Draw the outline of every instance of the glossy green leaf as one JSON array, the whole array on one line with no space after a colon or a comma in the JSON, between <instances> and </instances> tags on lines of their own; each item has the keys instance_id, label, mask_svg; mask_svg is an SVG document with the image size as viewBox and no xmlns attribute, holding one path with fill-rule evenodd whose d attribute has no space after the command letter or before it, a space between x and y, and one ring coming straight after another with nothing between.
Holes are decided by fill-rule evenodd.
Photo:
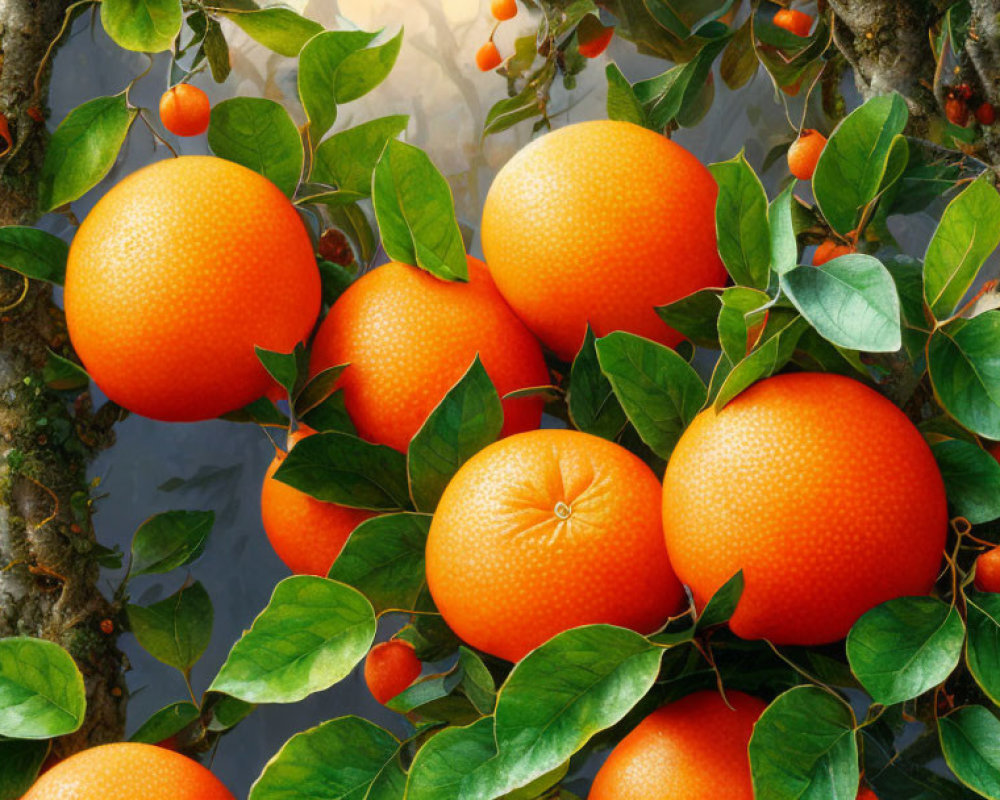
<instances>
[{"instance_id":1,"label":"glossy green leaf","mask_svg":"<svg viewBox=\"0 0 1000 800\"><path fill-rule=\"evenodd\" d=\"M294 395L300 385L304 381L308 368L308 354L301 343L296 345L294 351L287 353L268 350L255 345L254 349L258 359L272 378L290 395Z\"/></svg>"},{"instance_id":2,"label":"glossy green leaf","mask_svg":"<svg viewBox=\"0 0 1000 800\"><path fill-rule=\"evenodd\" d=\"M334 88L338 72L349 56L370 44L377 34L358 30L338 30L318 33L303 46L299 55L298 92L311 126L311 136L316 142L333 126L337 117L337 101L334 96Z\"/></svg>"},{"instance_id":3,"label":"glossy green leaf","mask_svg":"<svg viewBox=\"0 0 1000 800\"><path fill-rule=\"evenodd\" d=\"M100 7L103 27L111 39L121 47L134 51L153 53L171 49L175 39L181 31L183 16L180 0L102 0Z\"/></svg>"},{"instance_id":4,"label":"glossy green leaf","mask_svg":"<svg viewBox=\"0 0 1000 800\"><path fill-rule=\"evenodd\" d=\"M214 154L242 165L268 178L289 197L293 195L300 179L304 162L304 149L298 129L286 110L279 103L265 98L247 97L236 97L220 102L212 108L208 133L208 143Z\"/></svg>"},{"instance_id":5,"label":"glossy green leaf","mask_svg":"<svg viewBox=\"0 0 1000 800\"><path fill-rule=\"evenodd\" d=\"M200 709L189 701L179 701L171 704L157 711L148 719L129 737L129 741L152 744L156 744L175 735L199 719L201 715Z\"/></svg>"},{"instance_id":6,"label":"glossy green leaf","mask_svg":"<svg viewBox=\"0 0 1000 800\"><path fill-rule=\"evenodd\" d=\"M608 88L607 95L607 115L609 119L629 122L645 127L649 125L642 105L636 96L631 85L616 64L611 63L606 66L606 76Z\"/></svg>"},{"instance_id":7,"label":"glossy green leaf","mask_svg":"<svg viewBox=\"0 0 1000 800\"><path fill-rule=\"evenodd\" d=\"M47 386L58 391L77 391L88 388L90 381L90 377L81 365L60 356L50 350L47 354L47 359L42 374L43 379Z\"/></svg>"},{"instance_id":8,"label":"glossy green leaf","mask_svg":"<svg viewBox=\"0 0 1000 800\"><path fill-rule=\"evenodd\" d=\"M334 81L334 98L337 103L344 104L360 98L372 90L388 76L394 65L399 53L403 37L402 29L395 36L384 44L359 50L349 55L336 73Z\"/></svg>"},{"instance_id":9,"label":"glossy green leaf","mask_svg":"<svg viewBox=\"0 0 1000 800\"><path fill-rule=\"evenodd\" d=\"M49 746L48 741L18 740L0 740L0 800L19 800L27 791L35 781L37 775L48 754Z\"/></svg>"},{"instance_id":10,"label":"glossy green leaf","mask_svg":"<svg viewBox=\"0 0 1000 800\"><path fill-rule=\"evenodd\" d=\"M345 433L331 432L307 437L298 443L275 473L274 477L318 499L347 506L375 510L397 510L409 508L410 504L405 455L387 446L373 444Z\"/></svg>"},{"instance_id":11,"label":"glossy green leaf","mask_svg":"<svg viewBox=\"0 0 1000 800\"><path fill-rule=\"evenodd\" d=\"M980 524L1000 518L1000 464L987 452L980 447L965 441L952 439L936 443L931 447L944 480L949 502L956 512L974 524Z\"/></svg>"},{"instance_id":12,"label":"glossy green leaf","mask_svg":"<svg viewBox=\"0 0 1000 800\"><path fill-rule=\"evenodd\" d=\"M419 267L444 280L467 280L468 276L464 242L456 219L453 198L447 182L425 153L413 146L390 138L374 170L372 190L375 212L385 251L393 260Z\"/></svg>"},{"instance_id":13,"label":"glossy green leaf","mask_svg":"<svg viewBox=\"0 0 1000 800\"><path fill-rule=\"evenodd\" d=\"M448 727L438 733L418 750L410 769L406 787L406 800L454 800L477 796L469 793L466 787L472 785L476 771L482 768L497 756L493 717L484 717L465 727ZM494 797L497 795L477 795L481 797Z\"/></svg>"},{"instance_id":14,"label":"glossy green leaf","mask_svg":"<svg viewBox=\"0 0 1000 800\"><path fill-rule=\"evenodd\" d=\"M343 391L339 389L310 410L303 412L302 422L309 427L319 432L339 432L355 436L356 430L347 412L344 400Z\"/></svg>"},{"instance_id":15,"label":"glossy green leaf","mask_svg":"<svg viewBox=\"0 0 1000 800\"><path fill-rule=\"evenodd\" d=\"M707 391L700 378L691 366L673 350L644 338L623 332L615 332L596 341L596 348L601 369L608 378L619 401L644 442L661 458L667 458L685 428L705 403Z\"/></svg>"},{"instance_id":16,"label":"glossy green leaf","mask_svg":"<svg viewBox=\"0 0 1000 800\"><path fill-rule=\"evenodd\" d=\"M870 256L853 254L836 258L820 266L800 266L781 276L782 289L798 310L825 339L841 347L869 352L894 352L901 347L902 340L899 298L892 277L880 261Z\"/></svg>"},{"instance_id":17,"label":"glossy green leaf","mask_svg":"<svg viewBox=\"0 0 1000 800\"><path fill-rule=\"evenodd\" d=\"M670 122L675 119L697 99L707 80L716 57L726 45L729 39L729 34L708 41L688 63L670 69L670 79L664 82L664 91L651 105L648 112L651 124L656 130L661 130Z\"/></svg>"},{"instance_id":18,"label":"glossy green leaf","mask_svg":"<svg viewBox=\"0 0 1000 800\"><path fill-rule=\"evenodd\" d=\"M890 705L914 698L943 682L956 667L960 659L965 636L965 628L957 609L933 597L901 597L881 604L867 612L854 624L847 638L847 654L853 672L875 702Z\"/></svg>"},{"instance_id":19,"label":"glossy green leaf","mask_svg":"<svg viewBox=\"0 0 1000 800\"><path fill-rule=\"evenodd\" d=\"M218 733L230 730L255 710L257 705L226 695L207 691L203 705L210 714L207 726L208 731Z\"/></svg>"},{"instance_id":20,"label":"glossy green leaf","mask_svg":"<svg viewBox=\"0 0 1000 800\"><path fill-rule=\"evenodd\" d=\"M984 707L972 705L959 708L947 716L938 719L938 732L945 761L955 775L962 783L990 800L1000 800L1000 720Z\"/></svg>"},{"instance_id":21,"label":"glossy green leaf","mask_svg":"<svg viewBox=\"0 0 1000 800\"><path fill-rule=\"evenodd\" d=\"M305 18L289 9L281 8L264 8L222 12L252 38L269 49L287 57L296 57L312 37L323 31L323 27L314 21Z\"/></svg>"},{"instance_id":22,"label":"glossy green leaf","mask_svg":"<svg viewBox=\"0 0 1000 800\"><path fill-rule=\"evenodd\" d=\"M567 399L568 411L574 426L581 431L614 441L627 422L627 417L613 391L611 384L602 372L599 365L593 332L588 324L583 344L572 364Z\"/></svg>"},{"instance_id":23,"label":"glossy green leaf","mask_svg":"<svg viewBox=\"0 0 1000 800\"><path fill-rule=\"evenodd\" d=\"M125 96L121 94L110 97L98 97L73 109L59 125L48 143L38 185L40 210L49 211L77 199L97 184L112 168L131 125L138 111L129 108Z\"/></svg>"},{"instance_id":24,"label":"glossy green leaf","mask_svg":"<svg viewBox=\"0 0 1000 800\"><path fill-rule=\"evenodd\" d=\"M665 323L691 341L695 346L715 350L719 349L717 322L721 307L720 289L702 289L664 306L656 307L657 313Z\"/></svg>"},{"instance_id":25,"label":"glossy green leaf","mask_svg":"<svg viewBox=\"0 0 1000 800\"><path fill-rule=\"evenodd\" d=\"M777 275L783 275L794 269L798 263L798 247L792 212L795 183L794 179L768 207L768 221L770 226L771 248L771 268Z\"/></svg>"},{"instance_id":26,"label":"glossy green leaf","mask_svg":"<svg viewBox=\"0 0 1000 800\"><path fill-rule=\"evenodd\" d=\"M950 316L971 286L983 264L1000 243L1000 196L993 185L981 177L969 185L948 204L928 246L924 260L924 291L927 303L936 319L944 319Z\"/></svg>"},{"instance_id":27,"label":"glossy green leaf","mask_svg":"<svg viewBox=\"0 0 1000 800\"><path fill-rule=\"evenodd\" d=\"M361 523L353 532L330 570L329 578L356 588L369 600L378 615L391 610L415 610L425 586L424 555L427 537L431 521L431 515L409 513L378 515Z\"/></svg>"},{"instance_id":28,"label":"glossy green leaf","mask_svg":"<svg viewBox=\"0 0 1000 800\"><path fill-rule=\"evenodd\" d=\"M464 646L459 648L459 661L457 667L461 674L461 678L458 687L469 699L481 714L492 714L495 709L497 695L495 681L481 658L473 651Z\"/></svg>"},{"instance_id":29,"label":"glossy green leaf","mask_svg":"<svg viewBox=\"0 0 1000 800\"><path fill-rule=\"evenodd\" d=\"M126 604L130 628L142 647L157 659L186 673L199 659L210 641L213 621L213 609L210 597L199 581L191 585L184 587L172 596L146 607L132 604Z\"/></svg>"},{"instance_id":30,"label":"glossy green leaf","mask_svg":"<svg viewBox=\"0 0 1000 800\"><path fill-rule=\"evenodd\" d=\"M0 266L18 272L27 277L59 285L64 284L66 265L69 249L67 244L61 239L40 229L24 226L0 226Z\"/></svg>"},{"instance_id":31,"label":"glossy green leaf","mask_svg":"<svg viewBox=\"0 0 1000 800\"><path fill-rule=\"evenodd\" d=\"M293 576L278 583L268 605L256 619L251 627L233 647L210 689L253 703L282 703L297 702L315 692L326 689L343 679L366 654L374 639L376 620L370 603L356 590L331 580L313 576ZM303 439L292 452L318 436Z\"/></svg>"},{"instance_id":32,"label":"glossy green leaf","mask_svg":"<svg viewBox=\"0 0 1000 800\"><path fill-rule=\"evenodd\" d=\"M758 380L771 376L783 367L791 358L799 339L808 327L802 317L794 317L774 334L764 333L768 337L750 353L738 362L729 366L728 372L724 376L713 403L716 410L720 410L733 399Z\"/></svg>"},{"instance_id":33,"label":"glossy green leaf","mask_svg":"<svg viewBox=\"0 0 1000 800\"><path fill-rule=\"evenodd\" d=\"M698 616L696 628L701 630L728 622L735 611L744 589L744 579L742 569L723 584L710 599Z\"/></svg>"},{"instance_id":34,"label":"glossy green leaf","mask_svg":"<svg viewBox=\"0 0 1000 800\"><path fill-rule=\"evenodd\" d=\"M1000 594L981 592L968 592L967 597L967 617L968 633L966 645L966 659L970 673L985 693L995 704L1000 705Z\"/></svg>"},{"instance_id":35,"label":"glossy green leaf","mask_svg":"<svg viewBox=\"0 0 1000 800\"><path fill-rule=\"evenodd\" d=\"M768 285L771 260L771 249L767 195L761 182L741 151L738 155L729 161L713 164L709 168L719 187L715 215L718 249L727 270L737 285L766 289Z\"/></svg>"},{"instance_id":36,"label":"glossy green leaf","mask_svg":"<svg viewBox=\"0 0 1000 800\"><path fill-rule=\"evenodd\" d=\"M325 401L333 394L339 377L347 365L346 364L325 368L309 379L295 394L293 404L296 417L302 417Z\"/></svg>"},{"instance_id":37,"label":"glossy green leaf","mask_svg":"<svg viewBox=\"0 0 1000 800\"><path fill-rule=\"evenodd\" d=\"M859 779L858 753L854 735L855 719L850 707L833 694L815 686L798 686L783 693L766 709L755 725L748 749L755 796L778 800L855 800Z\"/></svg>"},{"instance_id":38,"label":"glossy green leaf","mask_svg":"<svg viewBox=\"0 0 1000 800\"><path fill-rule=\"evenodd\" d=\"M231 72L230 50L220 24L215 20L208 17L203 47L206 59L209 65L213 80L217 83L223 83L229 76Z\"/></svg>"},{"instance_id":39,"label":"glossy green leaf","mask_svg":"<svg viewBox=\"0 0 1000 800\"><path fill-rule=\"evenodd\" d=\"M164 573L190 563L203 553L214 523L214 511L168 511L150 517L135 532L131 545L132 555L130 575L135 576L145 574Z\"/></svg>"},{"instance_id":40,"label":"glossy green leaf","mask_svg":"<svg viewBox=\"0 0 1000 800\"><path fill-rule=\"evenodd\" d=\"M407 128L409 117L404 115L395 115L375 119L334 134L320 144L316 150L311 173L311 180L338 186L340 189L370 195L372 188L372 176L376 165L389 140L394 139Z\"/></svg>"},{"instance_id":41,"label":"glossy green leaf","mask_svg":"<svg viewBox=\"0 0 1000 800\"><path fill-rule=\"evenodd\" d=\"M248 800L289 800L295 799L324 800L361 800L386 766L395 758L400 743L395 736L377 725L355 716L343 716L292 736L270 760L251 788Z\"/></svg>"},{"instance_id":42,"label":"glossy green leaf","mask_svg":"<svg viewBox=\"0 0 1000 800\"><path fill-rule=\"evenodd\" d=\"M757 72L759 63L753 45L752 19L748 18L730 40L723 53L720 63L720 75L728 88L735 90L740 88L750 81Z\"/></svg>"},{"instance_id":43,"label":"glossy green leaf","mask_svg":"<svg viewBox=\"0 0 1000 800\"><path fill-rule=\"evenodd\" d=\"M766 309L771 305L771 297L765 292L743 286L731 286L723 290L721 298L723 304L717 319L718 337L722 350L734 364L746 357L761 335L764 325Z\"/></svg>"},{"instance_id":44,"label":"glossy green leaf","mask_svg":"<svg viewBox=\"0 0 1000 800\"><path fill-rule=\"evenodd\" d=\"M995 440L1000 440L1000 350L996 347L1000 337L1000 311L988 311L970 320L947 326L934 332L928 344L928 368L935 394L941 404L955 419L974 433Z\"/></svg>"},{"instance_id":45,"label":"glossy green leaf","mask_svg":"<svg viewBox=\"0 0 1000 800\"><path fill-rule=\"evenodd\" d=\"M819 158L813 178L813 191L822 214L836 232L846 235L857 226L862 209L876 197L882 185L894 142L902 133L908 121L908 110L905 102L899 94L893 93L872 98L848 115L833 132Z\"/></svg>"},{"instance_id":46,"label":"glossy green leaf","mask_svg":"<svg viewBox=\"0 0 1000 800\"><path fill-rule=\"evenodd\" d=\"M0 638L0 736L23 739L46 739L71 733L77 730L83 722L86 703L83 677L70 655L61 647L50 641L24 637Z\"/></svg>"}]
</instances>

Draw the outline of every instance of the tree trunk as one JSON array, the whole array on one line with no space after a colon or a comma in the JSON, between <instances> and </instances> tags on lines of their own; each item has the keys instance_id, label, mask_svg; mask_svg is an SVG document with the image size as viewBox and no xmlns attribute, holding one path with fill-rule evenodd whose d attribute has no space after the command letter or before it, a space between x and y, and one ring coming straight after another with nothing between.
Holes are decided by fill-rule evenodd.
<instances>
[{"instance_id":1,"label":"tree trunk","mask_svg":"<svg viewBox=\"0 0 1000 800\"><path fill-rule=\"evenodd\" d=\"M73 399L49 389L41 379L49 348L69 356L64 316L47 284L25 281L19 274L0 268L0 637L23 635L40 637L59 643L72 654L86 679L87 717L80 731L55 743L56 755L64 756L91 745L123 738L124 702L123 656L116 647L116 610L98 590L98 549L91 524L86 467L95 451L109 442L111 429L90 413L90 398L85 394ZM13 146L0 158L0 225L32 224L37 218L36 188L45 146L44 101L48 64L36 86L36 74L63 22L70 0L0 0L0 112L8 124Z\"/></svg>"}]
</instances>

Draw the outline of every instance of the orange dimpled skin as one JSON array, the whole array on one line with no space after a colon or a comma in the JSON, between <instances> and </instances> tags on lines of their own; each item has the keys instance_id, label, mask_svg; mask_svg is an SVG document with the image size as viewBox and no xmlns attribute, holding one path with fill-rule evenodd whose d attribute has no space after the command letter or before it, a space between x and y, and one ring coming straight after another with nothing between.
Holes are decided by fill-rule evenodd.
<instances>
[{"instance_id":1,"label":"orange dimpled skin","mask_svg":"<svg viewBox=\"0 0 1000 800\"><path fill-rule=\"evenodd\" d=\"M1000 592L1000 546L987 551L977 557L975 564L975 578L974 583L976 590L993 593Z\"/></svg>"},{"instance_id":2,"label":"orange dimpled skin","mask_svg":"<svg viewBox=\"0 0 1000 800\"><path fill-rule=\"evenodd\" d=\"M541 137L518 152L497 174L486 199L481 230L484 253L499 290L528 327L563 360L570 361L579 350L589 320L597 337L622 329L673 346L683 338L661 321L653 309L709 286L722 286L727 277L717 252L715 226L716 183L706 168L688 151L658 134L627 122L603 120L575 123Z\"/></svg>"},{"instance_id":3,"label":"orange dimpled skin","mask_svg":"<svg viewBox=\"0 0 1000 800\"><path fill-rule=\"evenodd\" d=\"M233 794L207 769L188 757L158 746L138 743L117 743L90 748L60 762L38 779L21 800L234 800Z\"/></svg>"},{"instance_id":4,"label":"orange dimpled skin","mask_svg":"<svg viewBox=\"0 0 1000 800\"><path fill-rule=\"evenodd\" d=\"M159 110L161 121L168 130L178 136L196 136L204 132L209 125L211 112L209 98L202 89L188 84L180 84L169 89L160 97Z\"/></svg>"},{"instance_id":5,"label":"orange dimpled skin","mask_svg":"<svg viewBox=\"0 0 1000 800\"><path fill-rule=\"evenodd\" d=\"M942 556L948 518L943 482L930 449L917 429L893 403L860 382L832 374L800 373L778 376L755 384L718 413L711 408L699 414L682 436L670 458L664 479L663 516L667 547L678 576L691 588L697 605L702 608L716 590L742 568L746 587L729 626L744 639L766 638L777 644L814 645L843 638L856 620L875 605L900 596L927 594L935 582Z\"/></svg>"},{"instance_id":6,"label":"orange dimpled skin","mask_svg":"<svg viewBox=\"0 0 1000 800\"><path fill-rule=\"evenodd\" d=\"M422 665L415 653L413 646L407 642L398 639L376 645L372 648L365 660L364 671L365 680L369 690L378 702L384 705L406 689L419 677L422 671Z\"/></svg>"},{"instance_id":7,"label":"orange dimpled skin","mask_svg":"<svg viewBox=\"0 0 1000 800\"><path fill-rule=\"evenodd\" d=\"M181 157L155 163L125 178L102 197L81 225L69 249L64 298L67 321L73 346L98 386L116 403L143 416L170 421L204 420L241 407L264 394L273 383L254 353L254 346L287 352L310 334L320 308L320 279L309 236L293 205L269 180L237 164L215 157Z\"/></svg>"},{"instance_id":8,"label":"orange dimpled skin","mask_svg":"<svg viewBox=\"0 0 1000 800\"><path fill-rule=\"evenodd\" d=\"M514 662L559 632L585 624L608 623L649 633L658 628L682 604L683 590L673 573L663 541L659 509L659 483L647 465L619 445L573 430L537 430L513 436L490 445L463 465L446 488L432 522L425 553L428 587L444 619L463 640L486 652Z\"/></svg>"},{"instance_id":9,"label":"orange dimpled skin","mask_svg":"<svg viewBox=\"0 0 1000 800\"><path fill-rule=\"evenodd\" d=\"M827 141L824 135L813 129L804 129L792 144L789 149L787 157L790 171L798 180L811 180L815 171L816 165Z\"/></svg>"},{"instance_id":10,"label":"orange dimpled skin","mask_svg":"<svg viewBox=\"0 0 1000 800\"><path fill-rule=\"evenodd\" d=\"M597 774L587 800L744 800L753 800L750 765L747 750L754 724L767 706L763 701L737 691L726 692L726 701L716 691L700 691L669 704L652 713L616 746Z\"/></svg>"},{"instance_id":11,"label":"orange dimpled skin","mask_svg":"<svg viewBox=\"0 0 1000 800\"><path fill-rule=\"evenodd\" d=\"M390 262L361 277L339 297L321 326L314 341L310 368L314 374L329 366L349 363L340 380L347 410L361 437L405 451L410 441L437 404L470 367L477 353L501 397L514 390L548 384L549 378L539 344L503 301L483 263L469 256L469 282L443 281L416 267ZM543 401L539 396L504 400L504 435L534 428L540 424Z\"/></svg>"}]
</instances>

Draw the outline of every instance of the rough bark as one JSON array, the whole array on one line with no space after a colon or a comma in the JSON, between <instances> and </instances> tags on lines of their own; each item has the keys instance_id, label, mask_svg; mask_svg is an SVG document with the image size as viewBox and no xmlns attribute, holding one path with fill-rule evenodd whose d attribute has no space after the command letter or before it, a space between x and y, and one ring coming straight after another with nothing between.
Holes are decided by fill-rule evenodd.
<instances>
[{"instance_id":1,"label":"rough bark","mask_svg":"<svg viewBox=\"0 0 1000 800\"><path fill-rule=\"evenodd\" d=\"M68 354L64 315L53 301L51 286L33 282L26 285L19 274L0 268L0 563L0 636L25 635L45 638L61 644L73 655L86 679L88 710L83 728L55 744L56 755L65 755L93 744L122 738L124 726L123 659L107 620L115 620L116 610L98 590L97 548L90 520L86 465L96 449L106 444L110 435L101 418L92 415L86 394L71 400L47 388L41 376L49 348ZM69 4L68 0L0 0L0 112L8 123L14 145L0 159L0 225L31 224L37 216L35 189L46 143L43 92L48 76L36 84L36 76L50 42L56 37Z\"/></svg>"},{"instance_id":2,"label":"rough bark","mask_svg":"<svg viewBox=\"0 0 1000 800\"><path fill-rule=\"evenodd\" d=\"M966 51L986 101L990 102L995 108L1000 109L1000 3L995 0L972 0L971 5L970 35L966 47ZM983 127L983 140L991 162L995 165L1000 164L1000 131L996 125Z\"/></svg>"}]
</instances>

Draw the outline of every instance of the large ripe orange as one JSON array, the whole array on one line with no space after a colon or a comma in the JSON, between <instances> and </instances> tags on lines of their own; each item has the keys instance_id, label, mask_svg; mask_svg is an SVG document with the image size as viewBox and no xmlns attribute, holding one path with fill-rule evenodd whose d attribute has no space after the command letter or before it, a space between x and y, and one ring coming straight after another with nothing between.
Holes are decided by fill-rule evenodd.
<instances>
[{"instance_id":1,"label":"large ripe orange","mask_svg":"<svg viewBox=\"0 0 1000 800\"><path fill-rule=\"evenodd\" d=\"M375 512L352 508L318 500L272 477L287 455L279 450L266 471L261 492L261 515L266 534L277 555L293 573L326 576L350 535L360 523L373 516ZM301 427L289 437L289 448L293 447L296 442L315 431Z\"/></svg>"},{"instance_id":2,"label":"large ripe orange","mask_svg":"<svg viewBox=\"0 0 1000 800\"><path fill-rule=\"evenodd\" d=\"M240 165L215 157L183 157L157 162L125 178L104 195L84 221L71 244L65 284L65 306L71 341L91 376L113 401L144 416L171 421L202 420L239 408L264 394L272 382L255 355L254 346L287 352L310 333L320 309L320 280L310 238L294 207L273 183Z\"/></svg>"},{"instance_id":3,"label":"large ripe orange","mask_svg":"<svg viewBox=\"0 0 1000 800\"><path fill-rule=\"evenodd\" d=\"M511 391L550 383L539 344L515 316L498 293L484 264L469 256L469 282L443 281L416 267L390 262L361 277L338 298L319 330L313 344L311 369L314 373L330 366L349 363L340 380L349 414L361 437L405 451L412 437L448 391L468 369L477 353L501 397ZM538 396L504 400L504 435L535 428L540 422L543 402Z\"/></svg>"},{"instance_id":4,"label":"large ripe orange","mask_svg":"<svg viewBox=\"0 0 1000 800\"><path fill-rule=\"evenodd\" d=\"M943 481L930 450L918 430L893 403L859 382L832 374L800 373L778 376L755 384L718 413L711 408L700 413L684 433L669 460L663 488L663 516L667 547L678 575L691 589L700 608L731 575L742 569L746 588L730 624L733 631L743 638L766 638L777 644L820 644L842 639L859 616L876 605L899 596L927 594L939 570L948 519Z\"/></svg>"},{"instance_id":5,"label":"large ripe orange","mask_svg":"<svg viewBox=\"0 0 1000 800\"><path fill-rule=\"evenodd\" d=\"M726 701L716 691L700 691L660 708L647 717L617 745L599 771L588 795L589 800L753 800L750 766L747 749L754 724L767 706L763 701L737 691L726 692Z\"/></svg>"},{"instance_id":6,"label":"large ripe orange","mask_svg":"<svg viewBox=\"0 0 1000 800\"><path fill-rule=\"evenodd\" d=\"M498 289L529 328L564 361L572 359L582 343L588 320L597 336L621 329L673 346L682 338L659 319L654 309L707 286L722 286L727 276L717 252L715 225L716 183L706 168L688 151L660 135L630 123L604 120L573 124L543 136L522 149L498 173L488 193L482 220L482 245Z\"/></svg>"},{"instance_id":7,"label":"large ripe orange","mask_svg":"<svg viewBox=\"0 0 1000 800\"><path fill-rule=\"evenodd\" d=\"M211 772L190 758L162 747L137 743L117 743L90 748L60 762L38 779L21 800L157 800L234 800L233 796Z\"/></svg>"},{"instance_id":8,"label":"large ripe orange","mask_svg":"<svg viewBox=\"0 0 1000 800\"><path fill-rule=\"evenodd\" d=\"M666 554L659 511L659 480L643 462L619 445L574 430L538 430L513 436L490 445L465 463L447 486L432 521L426 548L426 572L430 592L445 620L462 639L486 652L514 662L559 632L585 624L608 623L651 633L679 608L684 595Z\"/></svg>"}]
</instances>

